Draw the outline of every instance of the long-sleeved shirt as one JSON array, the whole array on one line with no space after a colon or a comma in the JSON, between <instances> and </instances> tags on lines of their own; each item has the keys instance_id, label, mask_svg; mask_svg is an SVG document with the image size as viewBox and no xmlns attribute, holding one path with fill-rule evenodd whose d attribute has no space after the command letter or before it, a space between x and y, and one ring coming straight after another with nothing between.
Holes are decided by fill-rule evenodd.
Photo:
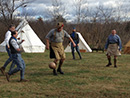
<instances>
[{"instance_id":1,"label":"long-sleeved shirt","mask_svg":"<svg viewBox=\"0 0 130 98\"><path fill-rule=\"evenodd\" d=\"M64 30L63 30L59 32L55 29L52 29L46 36L46 38L50 40L52 42L60 43L63 42L64 38L65 37L69 38L71 36Z\"/></svg>"},{"instance_id":2,"label":"long-sleeved shirt","mask_svg":"<svg viewBox=\"0 0 130 98\"><path fill-rule=\"evenodd\" d=\"M110 34L105 45L105 49L107 49L109 44L113 44L117 43L119 45L119 49L121 52L122 46L120 37L116 34L114 35Z\"/></svg>"},{"instance_id":3,"label":"long-sleeved shirt","mask_svg":"<svg viewBox=\"0 0 130 98\"><path fill-rule=\"evenodd\" d=\"M9 45L9 40L11 37L11 31L8 30L5 35L5 42L8 47Z\"/></svg>"}]
</instances>

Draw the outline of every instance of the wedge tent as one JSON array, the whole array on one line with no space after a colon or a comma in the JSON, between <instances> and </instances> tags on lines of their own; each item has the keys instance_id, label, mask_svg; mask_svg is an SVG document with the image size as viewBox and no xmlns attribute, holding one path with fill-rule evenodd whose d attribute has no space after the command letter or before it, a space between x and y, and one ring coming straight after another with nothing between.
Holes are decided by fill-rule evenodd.
<instances>
[{"instance_id":1,"label":"wedge tent","mask_svg":"<svg viewBox=\"0 0 130 98\"><path fill-rule=\"evenodd\" d=\"M91 49L82 36L79 32L75 32L79 35L79 48L80 52L92 52L92 50ZM71 43L69 43L69 46L68 44L65 50L65 52L71 52Z\"/></svg>"},{"instance_id":2,"label":"wedge tent","mask_svg":"<svg viewBox=\"0 0 130 98\"><path fill-rule=\"evenodd\" d=\"M43 43L35 33L30 26L28 22L24 19L21 23L20 21L20 23L17 27L16 29L18 32L18 37L16 37L21 39L17 41L25 40L20 46L21 50L27 53L41 53L45 51L45 45ZM6 47L5 41L1 43L0 46L0 52L6 52L5 45Z\"/></svg>"},{"instance_id":3,"label":"wedge tent","mask_svg":"<svg viewBox=\"0 0 130 98\"><path fill-rule=\"evenodd\" d=\"M129 42L125 45L124 50L125 55L126 54L130 54L130 41L127 41Z\"/></svg>"}]
</instances>

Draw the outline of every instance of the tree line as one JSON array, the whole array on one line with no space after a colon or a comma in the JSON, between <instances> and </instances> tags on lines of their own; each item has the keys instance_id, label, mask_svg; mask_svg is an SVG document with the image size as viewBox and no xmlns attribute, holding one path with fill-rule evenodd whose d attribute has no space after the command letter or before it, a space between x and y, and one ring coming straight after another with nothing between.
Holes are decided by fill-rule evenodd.
<instances>
[{"instance_id":1,"label":"tree line","mask_svg":"<svg viewBox=\"0 0 130 98\"><path fill-rule=\"evenodd\" d=\"M108 36L111 32L111 30L115 29L117 32L117 33L121 38L123 46L130 40L130 23L129 18L127 14L129 10L129 7L128 7L124 9L124 6L119 3L117 8L110 7L106 7L102 5L99 5L95 8L89 8L89 2L88 4L86 0L72 0L74 3L72 7L74 11L75 20L72 22L67 22L65 16L67 14L66 9L66 7L62 0L52 0L52 4L53 10L47 9L47 18L49 15L50 19L51 20L44 20L44 18L40 17L36 20L34 21L28 20L28 18L26 17L30 25L32 28L43 42L45 43L45 37L48 32L53 28L55 28L57 22L60 21L64 22L65 25L64 28L69 34L72 32L72 28L75 27L76 27L77 31L80 32L86 41L90 46L92 48L104 48L104 46ZM20 8L24 9L28 6L27 5L34 1L24 0L0 0L0 37L1 35L0 41L1 43L4 39L4 35L7 30L8 30L8 25L13 23L14 24L18 25L18 24L20 21L14 13ZM65 39L64 45L66 46L68 43L67 39L66 41ZM25 15L31 15L31 13L27 13L26 11L27 14ZM21 15L23 14L24 10ZM17 6L16 4L17 2Z\"/></svg>"}]
</instances>

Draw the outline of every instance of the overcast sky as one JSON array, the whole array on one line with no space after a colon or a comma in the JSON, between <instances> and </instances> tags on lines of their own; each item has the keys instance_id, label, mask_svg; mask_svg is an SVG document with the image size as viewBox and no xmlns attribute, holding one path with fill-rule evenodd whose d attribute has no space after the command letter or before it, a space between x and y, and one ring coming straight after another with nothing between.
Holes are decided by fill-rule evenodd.
<instances>
[{"instance_id":1,"label":"overcast sky","mask_svg":"<svg viewBox=\"0 0 130 98\"><path fill-rule=\"evenodd\" d=\"M33 2L29 3L25 9L23 10L22 8L22 11L27 13L29 15L36 18L41 17L43 17L43 19L47 19L50 18L49 15L49 10L52 10L52 1L54 0L35 0L35 1L33 0ZM107 8L113 7L111 8L117 8L122 6L122 8L128 7L130 6L129 3L130 5L129 1L125 0L83 0L84 2L84 7L88 7L90 9L94 9L92 10L96 9L97 6L102 5ZM75 5L74 7L75 2L74 1L76 0L60 0L62 3L64 7L65 5L65 11L64 18L69 21L70 21L74 20L75 16L75 8L74 10Z\"/></svg>"}]
</instances>

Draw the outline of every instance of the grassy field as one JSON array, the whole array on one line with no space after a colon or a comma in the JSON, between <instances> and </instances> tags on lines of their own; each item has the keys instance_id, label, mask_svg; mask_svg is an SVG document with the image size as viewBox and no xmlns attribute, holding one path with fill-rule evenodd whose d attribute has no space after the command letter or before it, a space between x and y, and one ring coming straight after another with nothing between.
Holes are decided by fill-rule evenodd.
<instances>
[{"instance_id":1,"label":"grassy field","mask_svg":"<svg viewBox=\"0 0 130 98\"><path fill-rule=\"evenodd\" d=\"M44 52L46 53L38 54L27 54L23 53L22 56L25 61L26 65L26 69L25 78L29 80L29 82L21 83L17 82L20 78L19 72L11 77L9 82L7 82L6 78L0 72L0 98L130 98L130 55L128 55L122 54L122 56L118 58L118 62L117 64L118 68L114 68L113 65L109 67L104 67L107 63L107 59L106 58L105 53L82 53L83 59L79 60L77 55L76 54L77 59L72 61L72 57L70 53L66 53L66 60L62 68L65 74L63 75L58 74L58 76L53 76L52 74L52 70L48 68L48 63L53 60L48 58L49 52ZM0 66L2 66L8 57L6 53L0 53ZM6 70L7 72L8 70L10 65L9 65ZM113 62L113 57L112 59L112 64Z\"/></svg>"}]
</instances>

